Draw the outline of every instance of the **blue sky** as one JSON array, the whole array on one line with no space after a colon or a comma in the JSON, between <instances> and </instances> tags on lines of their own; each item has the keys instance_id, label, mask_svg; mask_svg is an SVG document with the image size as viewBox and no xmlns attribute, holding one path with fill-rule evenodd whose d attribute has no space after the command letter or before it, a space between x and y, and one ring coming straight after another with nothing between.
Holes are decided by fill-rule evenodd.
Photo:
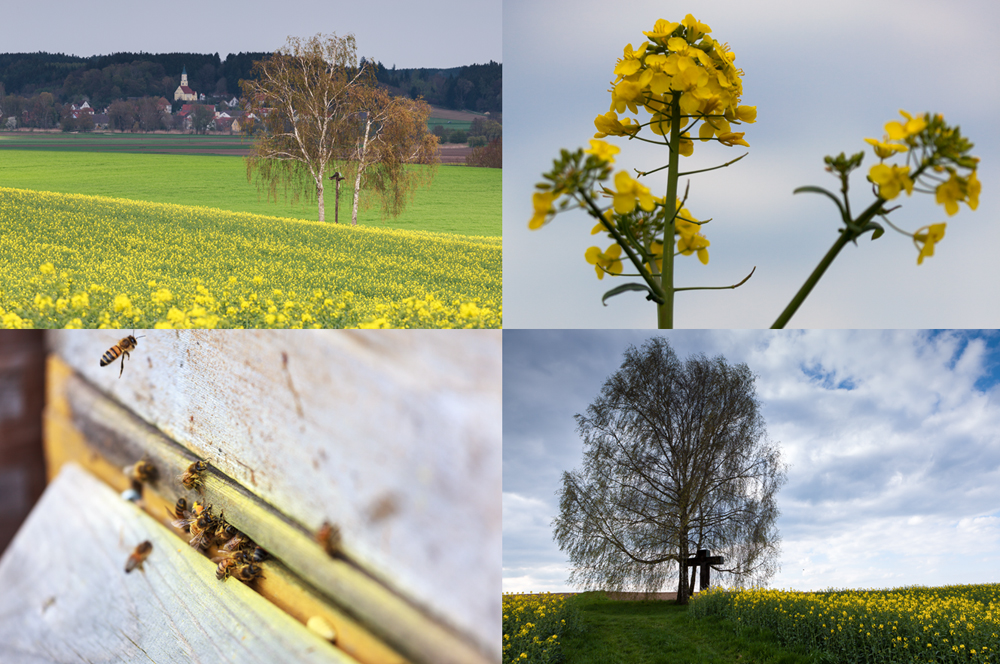
<instances>
[{"instance_id":1,"label":"blue sky","mask_svg":"<svg viewBox=\"0 0 1000 664\"><path fill-rule=\"evenodd\" d=\"M948 217L930 195L902 196L903 208L892 215L893 222L912 232L927 224L948 221L947 233L935 255L918 268L913 240L891 231L875 243L867 239L846 248L789 325L798 328L871 328L1000 327L1000 301L993 290L998 276L995 248L1000 245L996 198L1000 158L994 126L1000 91L995 74L1000 48L994 32L1000 23L1000 4L982 0L779 1L689 0L685 3L637 0L624 11L594 0L537 3L526 0L504 0L505 85L504 262L505 326L517 328L655 328L655 308L637 292L618 296L602 307L600 297L624 278L598 280L583 256L589 246L611 244L604 236L590 236L593 220L579 211L564 214L540 231L528 231L533 188L562 148L587 147L594 133L593 117L608 111L613 67L628 42L637 48L658 18L679 21L689 12L712 27L712 36L730 44L745 75L743 103L758 106L758 122L743 126L750 149L699 143L684 168L709 168L749 151L747 158L729 168L690 177L689 210L700 219L713 218L704 231L712 243L708 267L693 257L679 257L677 285L733 285L757 266L753 279L738 290L679 293L674 325L693 328L768 328L836 238L839 221L831 201L815 194L791 195L798 186L815 185L837 190L838 182L824 171L823 156L867 150L864 137L880 138L899 110L940 112L975 143L982 189L980 208ZM665 149L609 138L622 148L615 167L649 170L666 163ZM870 152L852 181L852 201L858 210L873 200L863 176L876 161Z\"/></svg>"},{"instance_id":2,"label":"blue sky","mask_svg":"<svg viewBox=\"0 0 1000 664\"><path fill-rule=\"evenodd\" d=\"M779 445L788 469L788 481L778 494L781 568L770 586L804 590L1000 582L1000 331L705 331L679 330L663 332L682 361L694 353L725 357L730 364L745 363L757 374L756 388L770 439ZM581 467L583 445L575 429L574 414L584 412L607 378L620 367L624 350L658 333L635 331L504 330L503 591L565 591L570 561L552 540L551 521L557 514L561 473Z\"/></svg>"},{"instance_id":3,"label":"blue sky","mask_svg":"<svg viewBox=\"0 0 1000 664\"><path fill-rule=\"evenodd\" d=\"M318 33L355 34L359 55L381 61L385 66L446 68L501 60L501 0L434 0L416 3L381 0L358 2L343 0L287 0L279 4L257 0L235 3L203 3L194 7L133 0L111 0L101 4L99 10L68 0L5 3L0 28L0 52L31 52L44 51L86 56L123 52L163 53L168 52L218 53L224 59L229 52L272 52L284 44L288 36L307 38Z\"/></svg>"}]
</instances>

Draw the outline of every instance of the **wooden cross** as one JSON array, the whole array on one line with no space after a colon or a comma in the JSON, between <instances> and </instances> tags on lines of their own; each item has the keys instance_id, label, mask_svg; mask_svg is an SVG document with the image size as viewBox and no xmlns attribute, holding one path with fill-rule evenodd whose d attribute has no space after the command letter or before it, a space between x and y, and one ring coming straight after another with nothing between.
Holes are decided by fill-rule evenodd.
<instances>
[{"instance_id":1,"label":"wooden cross","mask_svg":"<svg viewBox=\"0 0 1000 664\"><path fill-rule=\"evenodd\" d=\"M696 555L685 560L685 567L693 567L700 566L700 582L701 590L707 589L710 584L710 573L711 565L720 565L724 563L724 558L721 556L709 556L709 551L705 549L699 549ZM690 590L693 594L693 582Z\"/></svg>"}]
</instances>

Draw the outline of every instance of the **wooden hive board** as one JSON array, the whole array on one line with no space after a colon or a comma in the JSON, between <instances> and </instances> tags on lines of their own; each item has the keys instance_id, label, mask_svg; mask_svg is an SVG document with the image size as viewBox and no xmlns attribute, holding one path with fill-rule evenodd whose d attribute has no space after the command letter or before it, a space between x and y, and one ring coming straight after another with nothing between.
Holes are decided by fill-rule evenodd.
<instances>
[{"instance_id":1,"label":"wooden hive board","mask_svg":"<svg viewBox=\"0 0 1000 664\"><path fill-rule=\"evenodd\" d=\"M194 459L206 459L212 467L205 484L212 503L266 546L284 550L282 564L323 593L413 662L500 662L501 446L500 334L472 331L282 332L136 331L142 335L119 380L119 361L101 368L97 360L123 334L119 331L60 331L48 338L59 359L50 362L50 378L62 393L50 398L47 425L60 441L79 437L81 448L61 443L47 448L52 469L67 459L79 460L113 486L123 481L121 466L152 452L167 478L152 489L167 503L178 496L175 476ZM311 537L326 519L339 525L349 566L325 557ZM380 655L371 662L402 661Z\"/></svg>"},{"instance_id":2,"label":"wooden hive board","mask_svg":"<svg viewBox=\"0 0 1000 664\"><path fill-rule=\"evenodd\" d=\"M178 539L174 534L78 466L70 462L51 483L0 562L0 662L117 661L270 663L283 661L356 664L356 660L345 655L245 585L232 579L222 582L215 578L215 565ZM135 546L146 539L154 546L142 569L126 574L123 567Z\"/></svg>"}]
</instances>

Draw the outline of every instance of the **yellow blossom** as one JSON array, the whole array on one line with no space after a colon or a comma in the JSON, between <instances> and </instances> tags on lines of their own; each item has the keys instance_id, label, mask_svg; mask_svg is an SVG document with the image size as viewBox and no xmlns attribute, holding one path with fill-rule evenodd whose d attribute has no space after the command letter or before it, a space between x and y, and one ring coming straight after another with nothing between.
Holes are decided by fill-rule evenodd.
<instances>
[{"instance_id":1,"label":"yellow blossom","mask_svg":"<svg viewBox=\"0 0 1000 664\"><path fill-rule=\"evenodd\" d=\"M587 262L595 266L595 271L599 279L603 279L605 273L618 274L622 273L622 263L620 259L622 248L619 244L614 244L603 252L597 247L590 247L585 253L585 257Z\"/></svg>"},{"instance_id":2,"label":"yellow blossom","mask_svg":"<svg viewBox=\"0 0 1000 664\"><path fill-rule=\"evenodd\" d=\"M922 264L924 258L930 256L934 256L934 244L944 238L946 223L939 223L923 227L914 234L914 242L920 251L917 260L918 265Z\"/></svg>"},{"instance_id":3,"label":"yellow blossom","mask_svg":"<svg viewBox=\"0 0 1000 664\"><path fill-rule=\"evenodd\" d=\"M543 192L537 192L533 194L533 198L534 214L529 222L528 228L535 231L543 226L548 216L552 211L553 205L553 201L559 196L551 191L545 191Z\"/></svg>"},{"instance_id":4,"label":"yellow blossom","mask_svg":"<svg viewBox=\"0 0 1000 664\"><path fill-rule=\"evenodd\" d=\"M620 148L610 144L602 140L592 139L590 142L591 148L583 151L586 153L591 154L609 163L614 163L614 155L620 153Z\"/></svg>"}]
</instances>

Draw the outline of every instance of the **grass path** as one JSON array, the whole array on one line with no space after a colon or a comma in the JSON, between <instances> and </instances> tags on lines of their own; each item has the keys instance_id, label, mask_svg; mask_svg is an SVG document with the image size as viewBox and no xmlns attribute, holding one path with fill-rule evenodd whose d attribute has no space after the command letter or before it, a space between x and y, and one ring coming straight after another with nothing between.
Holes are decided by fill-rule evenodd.
<instances>
[{"instance_id":1,"label":"grass path","mask_svg":"<svg viewBox=\"0 0 1000 664\"><path fill-rule=\"evenodd\" d=\"M816 661L816 656L803 651L781 647L773 636L767 632L748 630L736 635L730 623L714 618L694 619L688 615L688 608L666 601L610 601L602 593L585 593L574 598L580 611L582 625L579 632L565 636L563 648L567 664L806 664Z\"/></svg>"}]
</instances>

